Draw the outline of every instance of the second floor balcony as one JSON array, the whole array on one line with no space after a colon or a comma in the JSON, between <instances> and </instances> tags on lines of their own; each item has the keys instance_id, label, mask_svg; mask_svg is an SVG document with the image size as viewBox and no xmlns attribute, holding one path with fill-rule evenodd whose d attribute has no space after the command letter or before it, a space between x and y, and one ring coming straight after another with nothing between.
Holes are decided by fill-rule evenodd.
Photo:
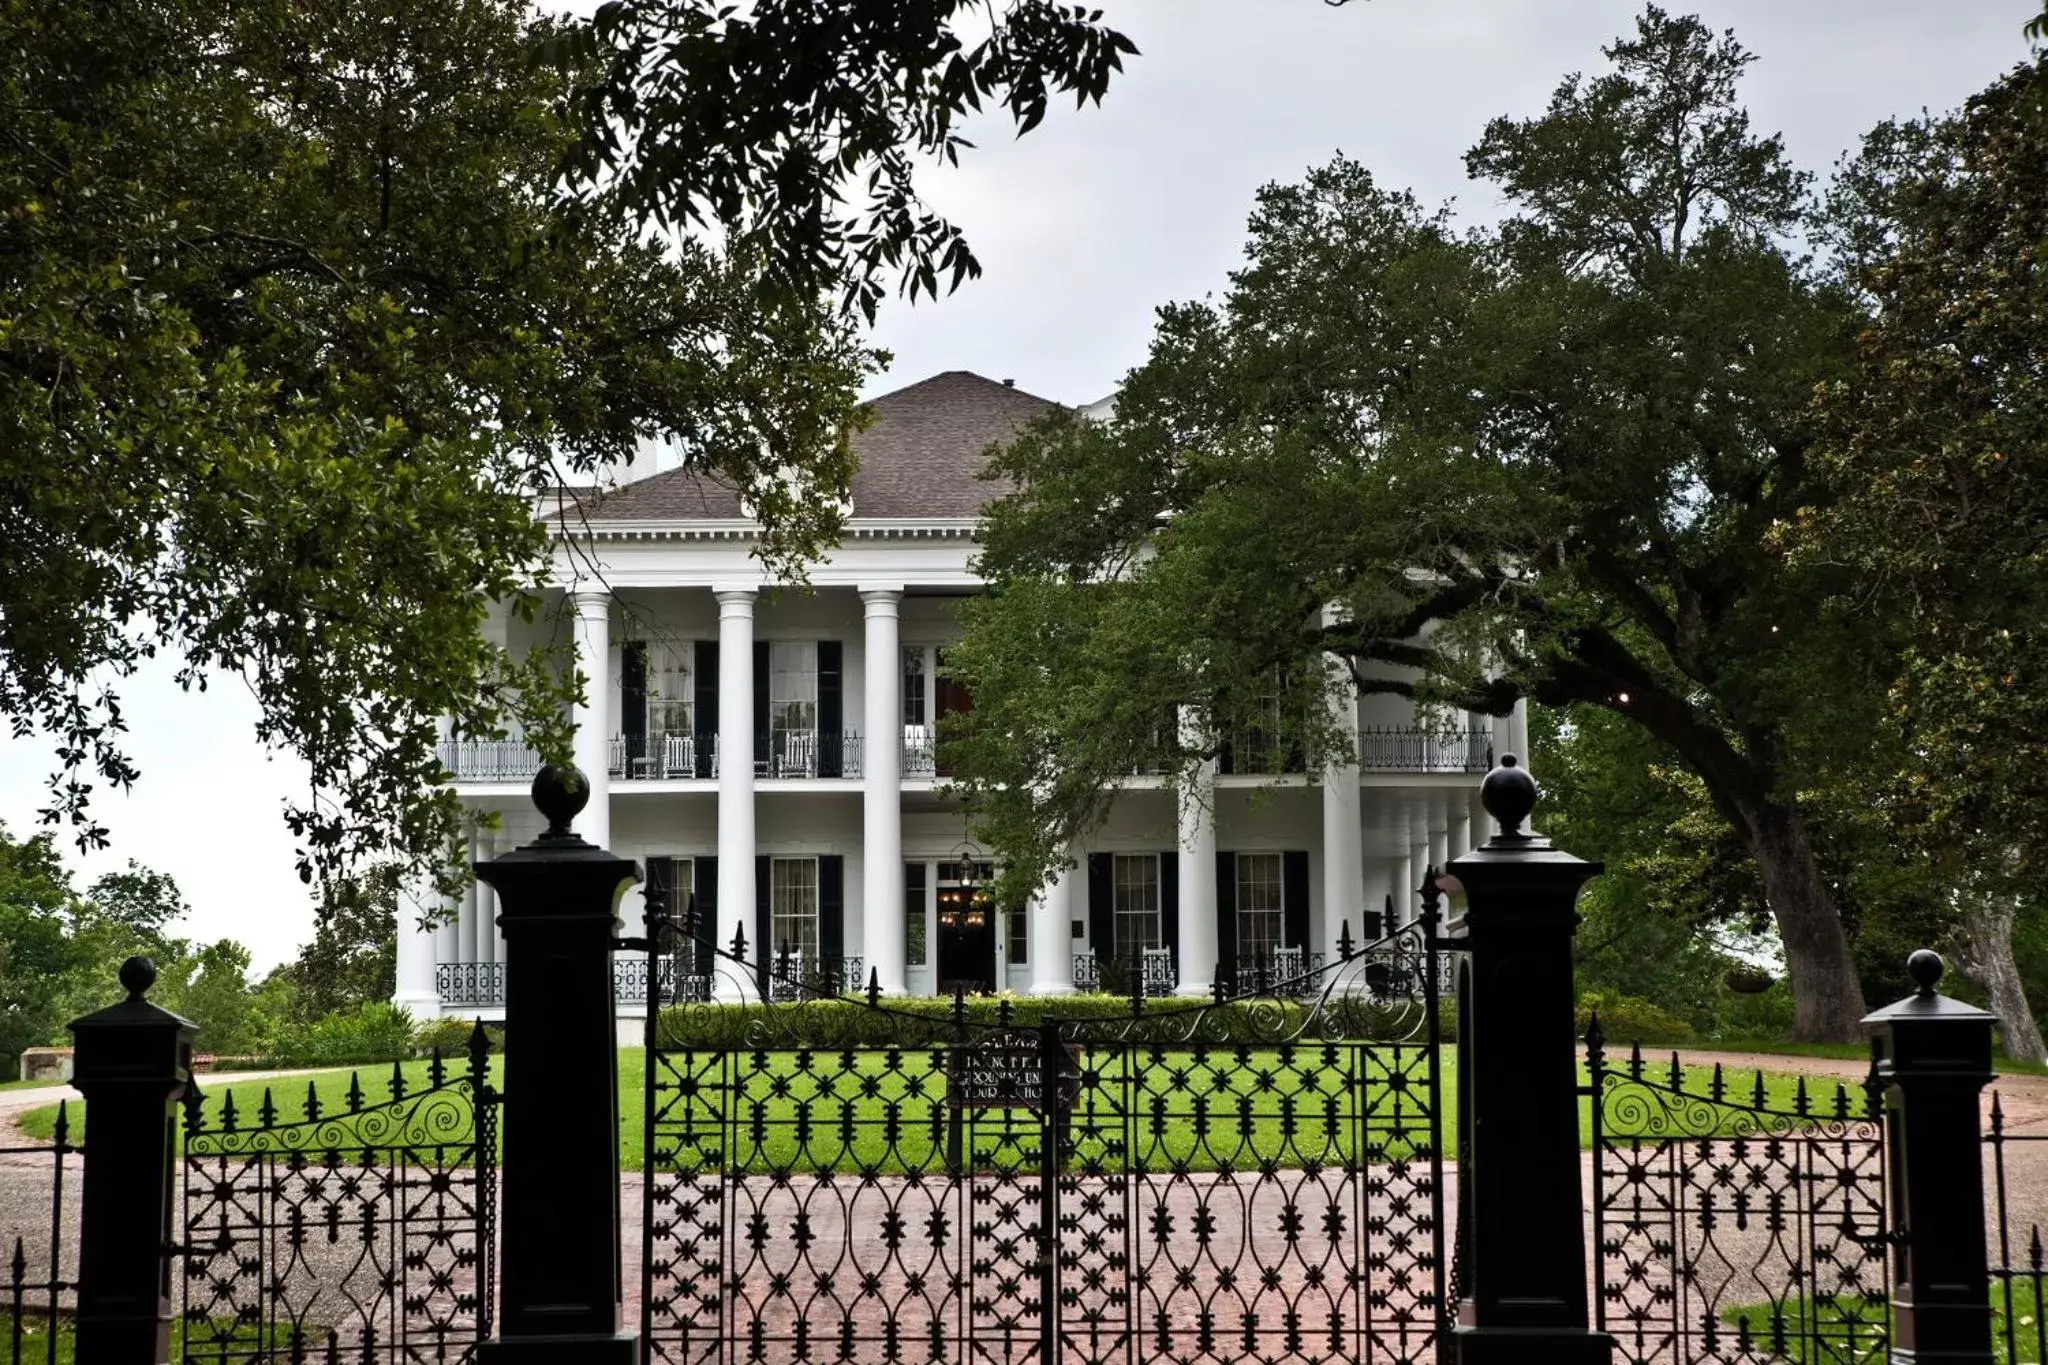
<instances>
[{"instance_id":1,"label":"second floor balcony","mask_svg":"<svg viewBox=\"0 0 2048 1365\"><path fill-rule=\"evenodd\" d=\"M1368 726L1358 732L1359 769L1368 773L1484 774L1495 762L1492 731L1482 728L1446 732L1414 726ZM790 728L755 735L753 761L756 780L857 779L863 775L864 738L860 731ZM719 737L714 733L656 731L638 735L613 735L608 746L608 775L620 782L716 780L720 769ZM458 784L526 783L540 770L539 754L522 740L458 740L443 742L439 759ZM1297 749L1255 733L1237 732L1227 738L1219 756L1219 771L1244 775L1315 774L1320 767ZM950 775L931 726L904 726L900 742L900 773L910 781Z\"/></svg>"}]
</instances>

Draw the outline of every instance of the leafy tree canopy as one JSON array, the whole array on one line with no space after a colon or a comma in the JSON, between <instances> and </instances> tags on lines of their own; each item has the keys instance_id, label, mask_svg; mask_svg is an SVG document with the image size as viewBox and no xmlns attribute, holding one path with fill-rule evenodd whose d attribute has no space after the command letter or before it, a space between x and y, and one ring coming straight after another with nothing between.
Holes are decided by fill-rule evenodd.
<instances>
[{"instance_id":1,"label":"leafy tree canopy","mask_svg":"<svg viewBox=\"0 0 2048 1365\"><path fill-rule=\"evenodd\" d=\"M530 617L549 545L533 513L537 494L595 475L656 435L748 492L769 525L763 554L789 565L836 531L858 384L873 362L827 302L764 297L752 248L652 242L629 215L559 213L556 186L577 141L569 74L531 57L560 28L510 0L188 0L144 6L0 0L0 504L11 540L0 573L0 709L16 732L55 735L63 763L45 816L103 842L89 805L95 784L127 785L137 775L123 752L119 681L160 650L176 652L188 688L216 673L246 677L261 707L259 737L308 761L312 794L289 812L305 877L339 871L358 853L388 847L422 864L447 848L459 811L434 762L437 717L484 735L516 722L550 752L567 752L560 670L486 646L478 628L493 598Z\"/></svg>"},{"instance_id":2,"label":"leafy tree canopy","mask_svg":"<svg viewBox=\"0 0 2048 1365\"><path fill-rule=\"evenodd\" d=\"M1855 1038L1863 1005L1843 920L1842 893L1801 792L1838 757L1861 754L1881 705L1889 627L1843 608L1837 565L1787 559L1769 532L1828 494L1810 466L1817 430L1812 391L1848 371L1859 303L1792 245L1816 226L1806 177L1749 124L1736 88L1752 57L1732 37L1652 6L1606 51L1608 70L1563 81L1540 116L1492 122L1466 160L1512 207L1499 227L1467 233L1344 158L1258 195L1245 261L1222 300L1163 308L1150 359L1127 379L1110 423L1053 417L996 456L992 469L1023 489L993 511L982 565L994 587L965 610L970 636L949 658L978 688L959 754L990 836L1025 885L1059 863L1119 775L1163 760L1185 772L1282 669L1298 690L1317 691L1334 654L1360 689L1412 697L1425 717L1452 708L1502 713L1518 696L1609 711L1669 749L1749 855L1787 951L1802 1037ZM1323 705L1284 707L1311 744L1334 741ZM1190 703L1208 721L1189 743L1160 719Z\"/></svg>"}]
</instances>

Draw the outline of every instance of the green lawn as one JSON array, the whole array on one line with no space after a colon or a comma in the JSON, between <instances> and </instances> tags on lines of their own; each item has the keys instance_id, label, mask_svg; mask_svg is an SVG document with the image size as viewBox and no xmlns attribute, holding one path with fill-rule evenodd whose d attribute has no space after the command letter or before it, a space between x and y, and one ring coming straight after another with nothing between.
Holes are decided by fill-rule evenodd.
<instances>
[{"instance_id":1,"label":"green lawn","mask_svg":"<svg viewBox=\"0 0 2048 1365\"><path fill-rule=\"evenodd\" d=\"M1402 1159L1427 1142L1428 1128L1415 1094L1425 1079L1425 1056L1419 1048L1357 1050L1356 1045L1307 1045L1293 1049L1108 1053L1087 1085L1071 1129L1080 1162L1141 1162L1149 1170L1237 1168L1345 1159L1359 1144L1360 1124L1372 1161ZM712 1098L742 1094L758 1102L743 1106L746 1121L727 1137L726 1159L749 1169L936 1170L943 1166L946 1144L943 1076L928 1050L860 1052L849 1070L839 1053L692 1054L696 1074L664 1077L665 1123L657 1142L689 1159L718 1129ZM230 1095L242 1128L255 1124L267 1092L288 1119L302 1114L309 1084L327 1116L345 1112L353 1072L336 1071L281 1082L216 1080L205 1089L208 1126L215 1129ZM1035 1153L1038 1119L1029 1110L970 1110L967 1139L978 1163L1016 1164ZM629 1170L643 1167L645 1054L639 1049L620 1050L621 1163ZM1440 1051L1444 1142L1455 1130L1455 1051ZM364 1103L377 1104L388 1096L389 1067L360 1072ZM1789 1106L1798 1078L1773 1074L1765 1079L1768 1103ZM54 1129L55 1105L25 1113L23 1128L46 1140ZM402 1067L409 1093L426 1085L426 1061ZM1712 1068L1689 1068L1686 1088L1705 1093ZM1367 1057L1363 1114L1351 1069ZM693 1101L672 1092L682 1080L696 1080L702 1097ZM1731 1096L1749 1096L1750 1076L1728 1077ZM83 1107L72 1108L74 1140L83 1140ZM1833 1092L1807 1079L1818 1107ZM501 1058L492 1058L491 1082L499 1083ZM1582 1111L1581 1142L1590 1142L1590 1129Z\"/></svg>"},{"instance_id":2,"label":"green lawn","mask_svg":"<svg viewBox=\"0 0 2048 1365\"><path fill-rule=\"evenodd\" d=\"M55 1353L51 1354L52 1342L44 1321L38 1317L31 1332L26 1324L18 1357L9 1333L0 1329L0 1365L75 1365L73 1329L68 1319L60 1320L55 1336ZM262 1334L255 1328L240 1328L230 1332L226 1338L208 1334L206 1344L210 1351L232 1343L256 1347ZM171 1325L170 1356L173 1361L180 1359L184 1340L184 1321L174 1316ZM278 1359L287 1358L291 1344L288 1333L272 1332L272 1345ZM318 1354L308 1352L309 1360Z\"/></svg>"},{"instance_id":3,"label":"green lawn","mask_svg":"<svg viewBox=\"0 0 2048 1365\"><path fill-rule=\"evenodd\" d=\"M39 1079L37 1080L17 1080L0 1082L0 1091L8 1091L47 1088L64 1085L66 1081L50 1079Z\"/></svg>"},{"instance_id":4,"label":"green lawn","mask_svg":"<svg viewBox=\"0 0 2048 1365\"><path fill-rule=\"evenodd\" d=\"M1720 1313L1723 1324L1738 1330L1745 1321L1757 1355L1783 1360L1792 1365L1882 1365L1887 1358L1874 1330L1881 1321L1890 1335L1890 1308L1860 1303L1824 1303L1817 1306L1805 1298L1790 1298L1780 1307L1767 1302L1738 1305ZM2011 1288L1994 1280L1991 1291L1994 1360L2000 1365L2043 1365L2048 1358L2048 1327L2044 1327L2041 1287L2022 1279ZM1723 1352L1733 1355L1732 1342Z\"/></svg>"},{"instance_id":5,"label":"green lawn","mask_svg":"<svg viewBox=\"0 0 2048 1365\"><path fill-rule=\"evenodd\" d=\"M1863 1062L1867 1065L1870 1059L1869 1043L1804 1043L1775 1040L1753 1041L1731 1040L1714 1042L1698 1041L1679 1045L1681 1050L1691 1052L1728 1052L1810 1057ZM2000 1074L2048 1075L2048 1066L2038 1062L2011 1058L2001 1053L1994 1056L1994 1067Z\"/></svg>"}]
</instances>

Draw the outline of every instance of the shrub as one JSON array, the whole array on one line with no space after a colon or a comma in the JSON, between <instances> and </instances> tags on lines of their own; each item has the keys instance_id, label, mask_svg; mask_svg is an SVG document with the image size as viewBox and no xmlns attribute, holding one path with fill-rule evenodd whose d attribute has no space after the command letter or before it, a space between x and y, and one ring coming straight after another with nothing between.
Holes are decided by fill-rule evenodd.
<instances>
[{"instance_id":1,"label":"shrub","mask_svg":"<svg viewBox=\"0 0 2048 1365\"><path fill-rule=\"evenodd\" d=\"M451 1059L467 1056L475 1021L457 1016L443 1016L423 1023L415 1030L411 1041L412 1051L421 1056L429 1055L438 1049L442 1057ZM490 1053L501 1053L504 1046L504 1030L501 1025L485 1024L485 1030Z\"/></svg>"},{"instance_id":2,"label":"shrub","mask_svg":"<svg viewBox=\"0 0 2048 1365\"><path fill-rule=\"evenodd\" d=\"M1778 1042L1790 1037L1794 1021L1794 1006L1788 981L1778 980L1763 992L1743 993L1722 989L1716 1004L1714 1035L1717 1041L1731 1042L1748 1041Z\"/></svg>"},{"instance_id":3,"label":"shrub","mask_svg":"<svg viewBox=\"0 0 2048 1365\"><path fill-rule=\"evenodd\" d=\"M349 1010L327 1014L303 1029L286 1029L279 1035L270 1060L280 1066L312 1066L354 1064L400 1060L411 1056L414 1026L409 1012L384 1002L370 1002Z\"/></svg>"},{"instance_id":4,"label":"shrub","mask_svg":"<svg viewBox=\"0 0 2048 1365\"><path fill-rule=\"evenodd\" d=\"M1637 1042L1672 1044L1693 1041L1696 1032L1687 1021L1648 1000L1612 991L1593 991L1581 996L1576 1012L1575 1031L1582 1038L1596 1010L1609 1047L1623 1047Z\"/></svg>"},{"instance_id":5,"label":"shrub","mask_svg":"<svg viewBox=\"0 0 2048 1365\"><path fill-rule=\"evenodd\" d=\"M664 1048L712 1051L800 1047L831 1049L852 1047L931 1046L946 1041L953 1004L941 998L897 998L878 1010L851 999L816 1000L776 1005L681 1005L664 1010L658 1025ZM1422 1036L1419 1001L1391 1005L1360 997L1342 997L1309 1019L1301 1002L1263 999L1213 1007L1221 1033L1205 1028L1202 1036L1211 1043L1261 1045L1297 1036L1310 1040ZM1130 1019L1131 1002L1123 996L1085 995L1008 1000L1010 1023L1020 1028L1035 1028L1050 1019L1103 1025L1102 1037L1113 1024ZM1000 1023L1003 1000L979 996L965 1003L969 1029L980 1030ZM1147 1018L1189 1014L1195 1007L1191 1000L1164 999L1148 1002ZM1455 1001L1440 1001L1440 1040L1455 1039Z\"/></svg>"}]
</instances>

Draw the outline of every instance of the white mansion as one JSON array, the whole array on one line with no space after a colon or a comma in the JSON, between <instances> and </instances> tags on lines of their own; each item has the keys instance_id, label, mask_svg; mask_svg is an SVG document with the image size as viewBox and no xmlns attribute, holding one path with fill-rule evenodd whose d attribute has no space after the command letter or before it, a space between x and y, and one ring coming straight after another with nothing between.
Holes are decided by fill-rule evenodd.
<instances>
[{"instance_id":1,"label":"white mansion","mask_svg":"<svg viewBox=\"0 0 2048 1365\"><path fill-rule=\"evenodd\" d=\"M778 588L750 555L755 528L730 489L677 469L583 496L580 515L567 520L557 609L529 626L497 617L490 626L515 648L548 631L570 631L591 702L577 713L576 757L595 789L577 831L642 865L645 880L625 897L623 933L638 933L645 897L693 908L722 946L743 931L751 958L768 958L760 980L683 957L670 961L684 995L782 994L792 980L922 994L969 988L1053 995L1092 988L1209 994L1220 971L1231 989L1262 973L1294 975L1333 951L1345 924L1362 943L1391 897L1398 915L1412 915L1420 874L1481 840L1477 784L1498 752L1527 753L1524 715L1419 727L1404 699L1369 694L1356 704L1357 747L1312 770L1253 744L1224 751L1209 799L1179 803L1160 777L1127 778L1106 822L1073 847L1074 868L1018 913L995 913L967 889L988 872L945 785L935 726L972 699L940 670L958 602L982 586L972 571L984 452L1050 404L1006 384L950 371L875 400L876 422L856 439L861 460L844 541L811 571L812 592ZM475 886L437 932L401 924L397 1001L420 1016L496 1014L503 1001L503 947L489 887ZM449 740L443 755L465 803L501 813L501 828L472 851L487 859L539 833L527 792L538 761L522 744ZM620 954L620 1015L644 1013L645 959Z\"/></svg>"}]
</instances>

